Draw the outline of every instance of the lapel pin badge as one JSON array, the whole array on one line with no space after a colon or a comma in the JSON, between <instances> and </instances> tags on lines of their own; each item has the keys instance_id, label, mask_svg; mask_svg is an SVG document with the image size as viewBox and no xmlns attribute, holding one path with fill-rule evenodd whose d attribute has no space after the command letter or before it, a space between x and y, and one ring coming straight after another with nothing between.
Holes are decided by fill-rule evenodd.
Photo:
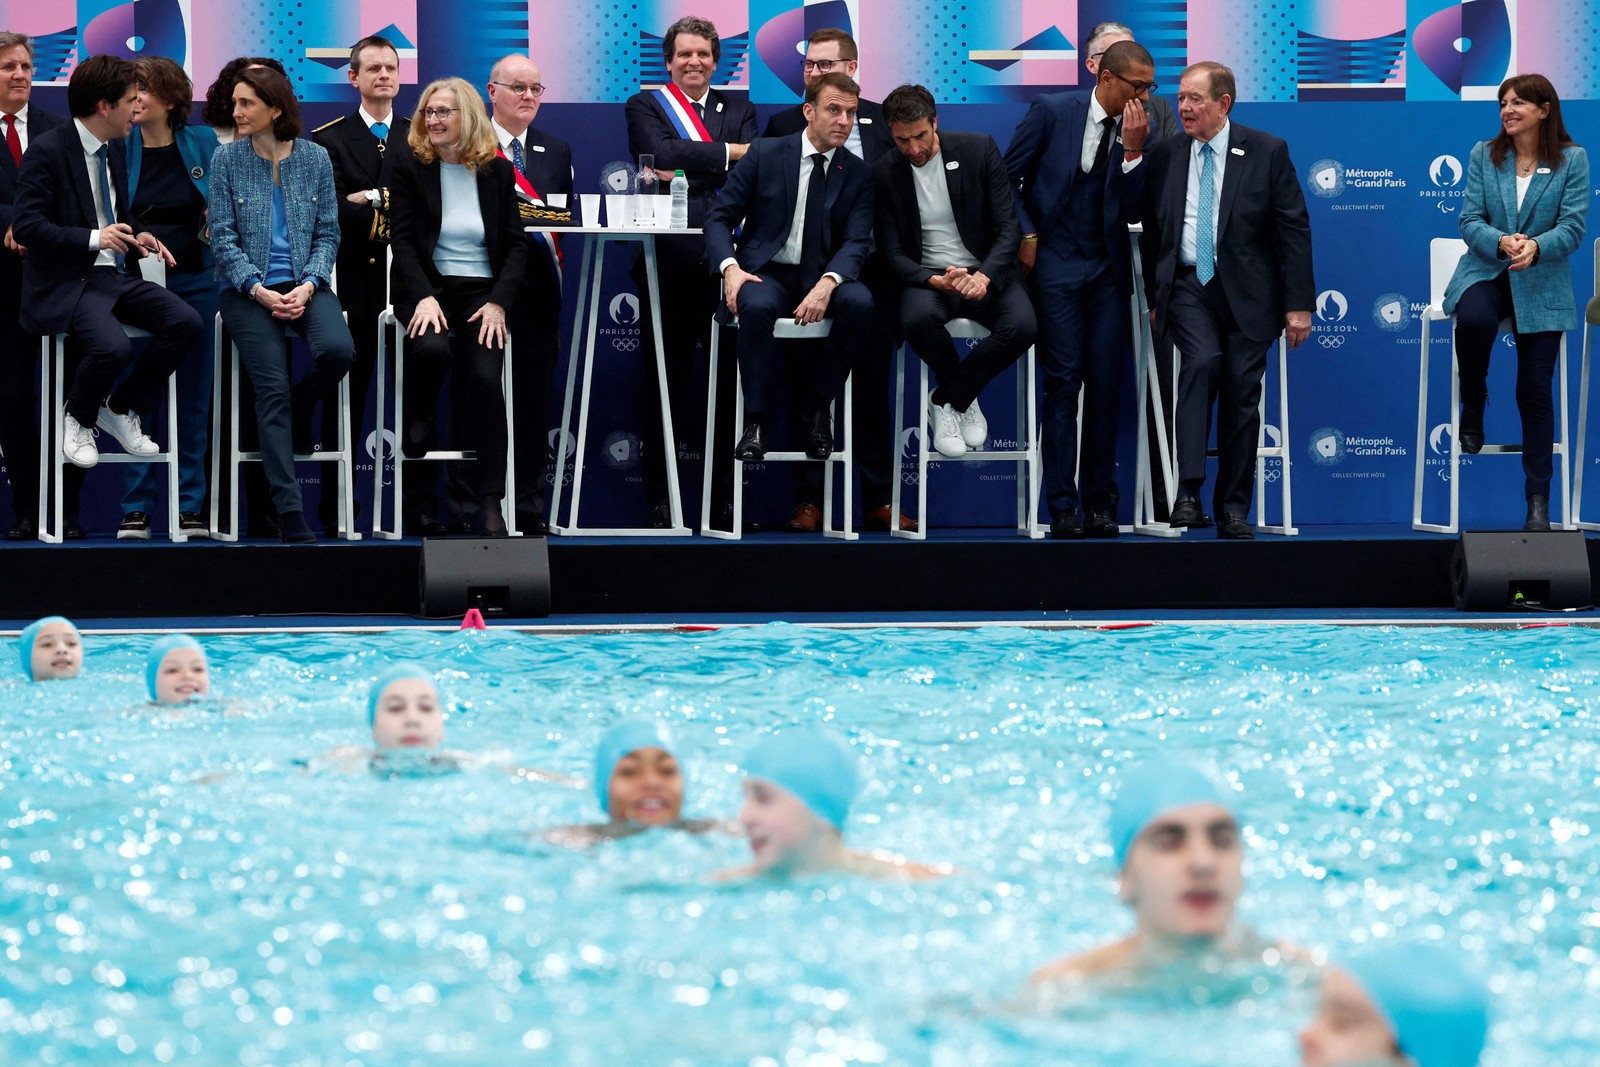
<instances>
[{"instance_id":1,"label":"lapel pin badge","mask_svg":"<svg viewBox=\"0 0 1600 1067\"><path fill-rule=\"evenodd\" d=\"M719 101L716 107L716 112L721 113L723 109L723 103Z\"/></svg>"},{"instance_id":2,"label":"lapel pin badge","mask_svg":"<svg viewBox=\"0 0 1600 1067\"><path fill-rule=\"evenodd\" d=\"M959 161L952 160L945 164L945 169L948 171L953 171L958 169L960 165Z\"/></svg>"},{"instance_id":3,"label":"lapel pin badge","mask_svg":"<svg viewBox=\"0 0 1600 1067\"><path fill-rule=\"evenodd\" d=\"M1542 166L1537 168L1536 173L1543 175L1548 175L1552 173L1551 168Z\"/></svg>"},{"instance_id":4,"label":"lapel pin badge","mask_svg":"<svg viewBox=\"0 0 1600 1067\"><path fill-rule=\"evenodd\" d=\"M1236 147L1232 147L1230 150L1230 154L1242 157L1246 154L1243 149Z\"/></svg>"},{"instance_id":5,"label":"lapel pin badge","mask_svg":"<svg viewBox=\"0 0 1600 1067\"><path fill-rule=\"evenodd\" d=\"M869 117L859 117L857 120L859 124L868 125L873 124L873 119Z\"/></svg>"},{"instance_id":6,"label":"lapel pin badge","mask_svg":"<svg viewBox=\"0 0 1600 1067\"><path fill-rule=\"evenodd\" d=\"M531 147L533 151L542 153L546 151L545 146L541 145L532 145Z\"/></svg>"},{"instance_id":7,"label":"lapel pin badge","mask_svg":"<svg viewBox=\"0 0 1600 1067\"><path fill-rule=\"evenodd\" d=\"M203 167L199 166L196 166L191 169L190 174L193 179L198 180L203 177L205 172Z\"/></svg>"}]
</instances>

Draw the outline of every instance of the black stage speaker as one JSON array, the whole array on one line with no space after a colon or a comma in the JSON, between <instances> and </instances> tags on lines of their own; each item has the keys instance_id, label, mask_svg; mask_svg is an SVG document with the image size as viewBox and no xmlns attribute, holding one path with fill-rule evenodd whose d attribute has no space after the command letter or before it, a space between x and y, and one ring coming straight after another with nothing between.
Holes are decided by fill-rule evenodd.
<instances>
[{"instance_id":1,"label":"black stage speaker","mask_svg":"<svg viewBox=\"0 0 1600 1067\"><path fill-rule=\"evenodd\" d=\"M470 608L478 608L483 614L519 617L545 617L550 613L551 591L547 540L543 536L493 539L424 538L419 571L420 614L431 618L461 617Z\"/></svg>"},{"instance_id":2,"label":"black stage speaker","mask_svg":"<svg viewBox=\"0 0 1600 1067\"><path fill-rule=\"evenodd\" d=\"M1518 532L1479 531L1461 533L1452 561L1451 574L1456 609L1464 611L1491 611L1514 610L1527 606L1555 609L1585 607L1592 603L1590 570L1584 536L1580 531Z\"/></svg>"}]
</instances>

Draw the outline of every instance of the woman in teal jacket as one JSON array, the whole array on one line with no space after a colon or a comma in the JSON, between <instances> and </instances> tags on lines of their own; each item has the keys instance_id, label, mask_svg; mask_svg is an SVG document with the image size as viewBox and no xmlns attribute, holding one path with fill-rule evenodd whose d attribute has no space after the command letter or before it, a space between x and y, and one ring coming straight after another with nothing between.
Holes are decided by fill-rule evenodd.
<instances>
[{"instance_id":1,"label":"woman in teal jacket","mask_svg":"<svg viewBox=\"0 0 1600 1067\"><path fill-rule=\"evenodd\" d=\"M217 289L207 231L206 206L211 158L219 140L209 127L189 125L193 86L180 65L166 57L151 57L139 62L139 91L135 125L127 140L129 193L133 214L163 241L178 263L167 272L166 286L198 312L206 328L177 371L179 478L179 529L190 537L208 537L208 527L200 515L206 490L205 462L214 364L212 321L217 309ZM128 464L119 539L148 539L161 478L154 464Z\"/></svg>"},{"instance_id":2,"label":"woman in teal jacket","mask_svg":"<svg viewBox=\"0 0 1600 1067\"><path fill-rule=\"evenodd\" d=\"M1444 312L1456 316L1456 341L1462 406L1457 446L1470 455L1483 447L1488 362L1502 320L1511 317L1516 337L1517 378L1516 399L1522 422L1522 450L1527 508L1524 530L1548 530L1554 430L1552 379L1563 333L1577 326L1577 314L1568 258L1585 239L1587 206L1591 195L1588 156L1567 134L1555 89L1542 74L1524 74L1505 80L1498 92L1502 130L1493 140L1478 143L1472 150L1459 230L1468 246L1444 294Z\"/></svg>"}]
</instances>

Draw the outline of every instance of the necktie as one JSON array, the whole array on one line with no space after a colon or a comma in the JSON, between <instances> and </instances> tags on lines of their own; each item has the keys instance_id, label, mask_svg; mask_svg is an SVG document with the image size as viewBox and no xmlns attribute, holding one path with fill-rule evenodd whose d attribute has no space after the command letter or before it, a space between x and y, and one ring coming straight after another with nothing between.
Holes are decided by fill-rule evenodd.
<instances>
[{"instance_id":1,"label":"necktie","mask_svg":"<svg viewBox=\"0 0 1600 1067\"><path fill-rule=\"evenodd\" d=\"M377 138L380 143L385 142L389 131L389 124L385 122L374 122L370 128L373 135Z\"/></svg>"},{"instance_id":2,"label":"necktie","mask_svg":"<svg viewBox=\"0 0 1600 1067\"><path fill-rule=\"evenodd\" d=\"M19 134L16 128L16 116L8 114L4 116L7 125L6 142L15 164L20 167L23 152Z\"/></svg>"},{"instance_id":3,"label":"necktie","mask_svg":"<svg viewBox=\"0 0 1600 1067\"><path fill-rule=\"evenodd\" d=\"M102 144L96 153L99 163L99 192L100 206L105 216L107 226L114 224L117 220L112 203L110 179L108 164L108 145ZM120 272L125 266L125 255L119 251L115 256L116 267Z\"/></svg>"},{"instance_id":4,"label":"necktie","mask_svg":"<svg viewBox=\"0 0 1600 1067\"><path fill-rule=\"evenodd\" d=\"M1100 121L1102 129L1101 138L1089 173L1099 172L1108 159L1110 146L1113 139L1114 118L1109 116Z\"/></svg>"},{"instance_id":5,"label":"necktie","mask_svg":"<svg viewBox=\"0 0 1600 1067\"><path fill-rule=\"evenodd\" d=\"M524 154L520 137L513 137L510 143L511 149L511 159L515 169L518 174L526 177Z\"/></svg>"},{"instance_id":6,"label":"necktie","mask_svg":"<svg viewBox=\"0 0 1600 1067\"><path fill-rule=\"evenodd\" d=\"M693 107L697 116L703 124L705 116L704 104L700 102L693 102Z\"/></svg>"},{"instance_id":7,"label":"necktie","mask_svg":"<svg viewBox=\"0 0 1600 1067\"><path fill-rule=\"evenodd\" d=\"M1208 144L1202 144L1200 151L1202 163L1200 172L1196 229L1196 272L1201 284L1208 284L1215 275L1214 223L1215 178L1212 147Z\"/></svg>"},{"instance_id":8,"label":"necktie","mask_svg":"<svg viewBox=\"0 0 1600 1067\"><path fill-rule=\"evenodd\" d=\"M824 262L823 233L824 235L826 157L820 153L812 155L813 169L808 181L806 211L802 227L802 245L800 253L800 270L802 283L808 288L816 283L823 271Z\"/></svg>"}]
</instances>

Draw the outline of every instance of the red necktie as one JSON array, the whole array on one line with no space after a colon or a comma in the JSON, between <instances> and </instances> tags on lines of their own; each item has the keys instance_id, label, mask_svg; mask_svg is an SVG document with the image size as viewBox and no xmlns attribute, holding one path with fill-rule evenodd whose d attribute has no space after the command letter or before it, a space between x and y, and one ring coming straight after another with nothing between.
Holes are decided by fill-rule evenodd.
<instances>
[{"instance_id":1,"label":"red necktie","mask_svg":"<svg viewBox=\"0 0 1600 1067\"><path fill-rule=\"evenodd\" d=\"M16 116L8 114L4 116L7 125L6 142L15 164L20 167L23 151L19 135L16 128Z\"/></svg>"}]
</instances>

